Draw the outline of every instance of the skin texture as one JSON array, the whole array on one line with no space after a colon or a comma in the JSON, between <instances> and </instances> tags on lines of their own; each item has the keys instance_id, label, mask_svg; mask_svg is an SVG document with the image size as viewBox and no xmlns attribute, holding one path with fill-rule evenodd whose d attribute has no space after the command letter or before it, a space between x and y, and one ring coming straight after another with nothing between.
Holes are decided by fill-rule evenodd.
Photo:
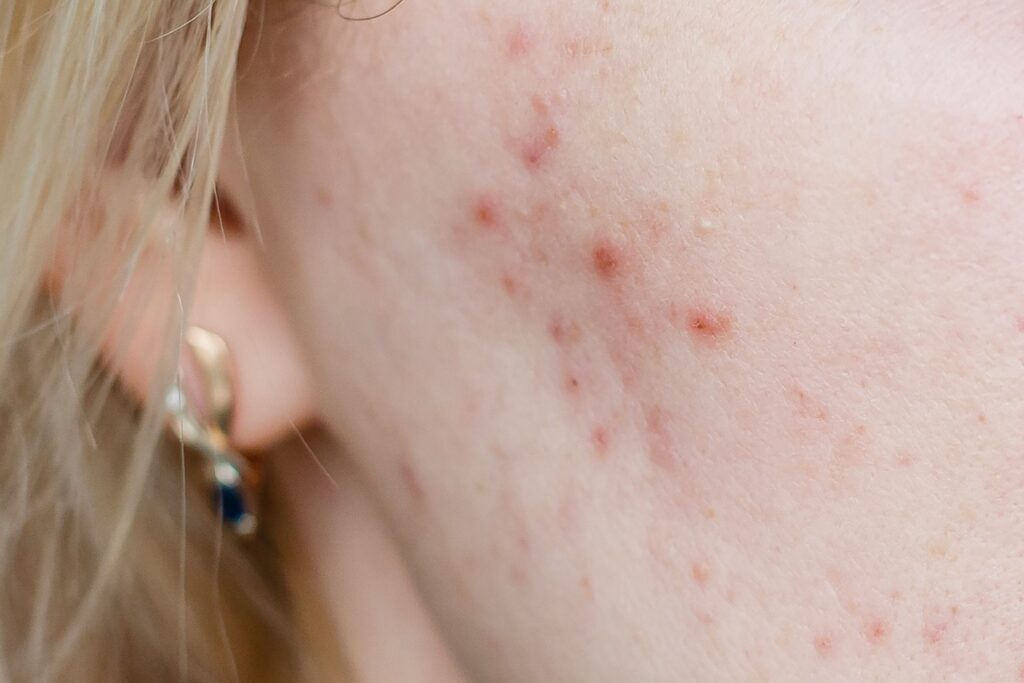
<instances>
[{"instance_id":1,"label":"skin texture","mask_svg":"<svg viewBox=\"0 0 1024 683\"><path fill-rule=\"evenodd\" d=\"M1010 0L877 2L519 0L410 0L384 20L350 25L315 4L269 4L243 51L238 120L246 172L224 182L259 225L266 267L293 321L317 383L317 405L336 446L319 450L326 462L348 457L391 532L440 633L472 679L505 681L836 680L1024 680L1024 500L1022 496L1024 320L1024 5ZM330 510L332 497L306 495L308 508Z\"/></svg>"}]
</instances>

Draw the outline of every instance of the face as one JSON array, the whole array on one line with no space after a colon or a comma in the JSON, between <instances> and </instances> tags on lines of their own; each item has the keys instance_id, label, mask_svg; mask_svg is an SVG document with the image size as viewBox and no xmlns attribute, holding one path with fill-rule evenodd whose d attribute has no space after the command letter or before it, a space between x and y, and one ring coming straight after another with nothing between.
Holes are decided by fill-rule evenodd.
<instances>
[{"instance_id":1,"label":"face","mask_svg":"<svg viewBox=\"0 0 1024 683\"><path fill-rule=\"evenodd\" d=\"M804 3L768 2L408 0L387 18L355 25L310 2L271 8L241 61L240 127L267 264L315 369L323 422L366 476L445 635L473 675L480 680L795 680L919 676L931 679L982 671L1007 681L1024 671L1024 614L1015 600L1024 563L1022 483L1024 348L1024 5L1010 0Z\"/></svg>"}]
</instances>

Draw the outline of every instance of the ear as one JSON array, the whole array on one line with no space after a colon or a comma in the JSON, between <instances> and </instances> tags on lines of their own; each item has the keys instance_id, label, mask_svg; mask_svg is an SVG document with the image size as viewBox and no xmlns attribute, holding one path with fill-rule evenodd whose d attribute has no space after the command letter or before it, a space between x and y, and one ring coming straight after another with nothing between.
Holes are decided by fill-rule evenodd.
<instances>
[{"instance_id":1,"label":"ear","mask_svg":"<svg viewBox=\"0 0 1024 683\"><path fill-rule=\"evenodd\" d=\"M234 447L241 450L263 450L314 420L312 383L300 347L285 312L273 292L261 266L259 244L234 211L215 212L204 236L198 274L187 325L203 327L224 339L231 355L231 371L235 402L230 438ZM120 295L108 329L103 336L102 350L106 366L116 374L121 384L141 401L152 394L154 373L159 364L158 352L166 347L168 311L152 302L174 301L175 286L166 255L143 255ZM60 260L48 279L51 289L61 290L65 285ZM182 362L182 372L188 372L192 363Z\"/></svg>"}]
</instances>

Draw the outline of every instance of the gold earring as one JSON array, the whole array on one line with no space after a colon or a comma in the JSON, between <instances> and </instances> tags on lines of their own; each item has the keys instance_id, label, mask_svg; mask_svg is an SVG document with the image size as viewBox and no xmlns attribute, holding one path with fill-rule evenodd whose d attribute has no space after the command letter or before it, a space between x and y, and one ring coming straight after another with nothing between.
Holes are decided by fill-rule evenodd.
<instances>
[{"instance_id":1,"label":"gold earring","mask_svg":"<svg viewBox=\"0 0 1024 683\"><path fill-rule=\"evenodd\" d=\"M256 502L261 476L259 463L247 458L231 447L229 435L234 408L234 394L230 355L227 345L221 337L200 327L189 327L184 340L189 356L185 361L193 372L182 371L179 380L168 392L165 403L168 426L184 445L202 455L205 461L205 482L209 487L214 506L220 516L239 536L248 537L255 533L257 525ZM195 380L185 389L180 383ZM193 396L191 402L185 394Z\"/></svg>"}]
</instances>

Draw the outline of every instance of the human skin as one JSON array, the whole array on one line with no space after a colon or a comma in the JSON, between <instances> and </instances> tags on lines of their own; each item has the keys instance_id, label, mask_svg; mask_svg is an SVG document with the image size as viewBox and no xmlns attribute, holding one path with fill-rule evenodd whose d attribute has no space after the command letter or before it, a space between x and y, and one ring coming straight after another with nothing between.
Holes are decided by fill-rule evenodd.
<instances>
[{"instance_id":1,"label":"human skin","mask_svg":"<svg viewBox=\"0 0 1024 683\"><path fill-rule=\"evenodd\" d=\"M315 377L323 422L375 500L443 637L472 679L489 681L868 680L1024 680L1024 362L1024 5L1014 0L867 2L409 0L385 19L354 25L311 3L273 3L242 51L238 119L248 178L228 173L227 193L250 197L269 273L294 321ZM329 497L308 496L308 509L331 505Z\"/></svg>"}]
</instances>

